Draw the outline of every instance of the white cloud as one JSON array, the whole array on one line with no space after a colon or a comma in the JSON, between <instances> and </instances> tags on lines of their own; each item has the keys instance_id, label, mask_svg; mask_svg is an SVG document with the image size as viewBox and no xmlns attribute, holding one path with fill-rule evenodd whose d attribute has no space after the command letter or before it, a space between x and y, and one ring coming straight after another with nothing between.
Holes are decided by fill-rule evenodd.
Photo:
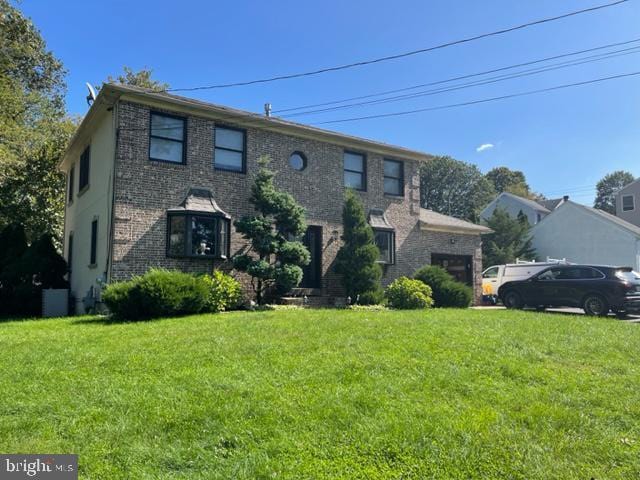
<instances>
[{"instance_id":1,"label":"white cloud","mask_svg":"<svg viewBox=\"0 0 640 480\"><path fill-rule=\"evenodd\" d=\"M482 152L489 149L494 148L494 144L490 143L486 143L477 147L476 150L478 152Z\"/></svg>"}]
</instances>

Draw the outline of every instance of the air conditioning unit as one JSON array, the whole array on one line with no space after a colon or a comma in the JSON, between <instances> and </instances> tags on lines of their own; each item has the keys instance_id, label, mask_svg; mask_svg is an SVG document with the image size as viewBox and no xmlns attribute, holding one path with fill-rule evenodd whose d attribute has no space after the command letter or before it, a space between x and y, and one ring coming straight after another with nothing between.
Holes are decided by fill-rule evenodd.
<instances>
[{"instance_id":1,"label":"air conditioning unit","mask_svg":"<svg viewBox=\"0 0 640 480\"><path fill-rule=\"evenodd\" d=\"M63 317L68 315L69 297L69 289L42 289L42 317Z\"/></svg>"}]
</instances>

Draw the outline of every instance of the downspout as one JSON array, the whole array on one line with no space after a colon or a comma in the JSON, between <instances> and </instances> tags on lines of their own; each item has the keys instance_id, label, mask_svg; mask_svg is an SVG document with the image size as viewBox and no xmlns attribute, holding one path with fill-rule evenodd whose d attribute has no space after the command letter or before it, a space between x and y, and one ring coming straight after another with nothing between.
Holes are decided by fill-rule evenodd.
<instances>
[{"instance_id":1,"label":"downspout","mask_svg":"<svg viewBox=\"0 0 640 480\"><path fill-rule=\"evenodd\" d=\"M108 240L106 261L105 270L105 279L106 283L111 283L112 265L112 259L114 235L115 207L116 167L118 153L120 132L119 121L118 102L115 102L112 109L114 130L114 154L110 182L111 193L109 219L108 230Z\"/></svg>"}]
</instances>

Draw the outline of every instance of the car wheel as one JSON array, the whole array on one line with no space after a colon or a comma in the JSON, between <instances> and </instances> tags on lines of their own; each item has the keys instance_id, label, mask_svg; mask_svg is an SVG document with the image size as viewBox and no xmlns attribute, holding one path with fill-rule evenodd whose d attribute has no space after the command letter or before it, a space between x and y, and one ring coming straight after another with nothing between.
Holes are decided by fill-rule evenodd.
<instances>
[{"instance_id":1,"label":"car wheel","mask_svg":"<svg viewBox=\"0 0 640 480\"><path fill-rule=\"evenodd\" d=\"M588 296L584 299L583 306L584 313L590 316L606 316L609 311L609 307L605 299L599 295L593 294Z\"/></svg>"},{"instance_id":2,"label":"car wheel","mask_svg":"<svg viewBox=\"0 0 640 480\"><path fill-rule=\"evenodd\" d=\"M512 290L506 293L503 298L503 303L507 309L523 309L523 303L521 295L517 292Z\"/></svg>"}]
</instances>

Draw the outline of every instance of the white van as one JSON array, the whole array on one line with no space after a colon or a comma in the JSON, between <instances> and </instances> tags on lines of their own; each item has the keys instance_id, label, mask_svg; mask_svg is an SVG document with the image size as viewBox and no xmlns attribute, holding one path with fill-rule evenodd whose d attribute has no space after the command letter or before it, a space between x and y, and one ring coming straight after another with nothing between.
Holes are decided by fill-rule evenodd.
<instances>
[{"instance_id":1,"label":"white van","mask_svg":"<svg viewBox=\"0 0 640 480\"><path fill-rule=\"evenodd\" d=\"M515 264L497 265L492 266L483 271L482 290L484 296L495 297L501 285L510 281L523 280L528 278L548 267L559 264L569 264L565 259L557 260L548 258L546 262L537 262L521 261L517 260Z\"/></svg>"}]
</instances>

